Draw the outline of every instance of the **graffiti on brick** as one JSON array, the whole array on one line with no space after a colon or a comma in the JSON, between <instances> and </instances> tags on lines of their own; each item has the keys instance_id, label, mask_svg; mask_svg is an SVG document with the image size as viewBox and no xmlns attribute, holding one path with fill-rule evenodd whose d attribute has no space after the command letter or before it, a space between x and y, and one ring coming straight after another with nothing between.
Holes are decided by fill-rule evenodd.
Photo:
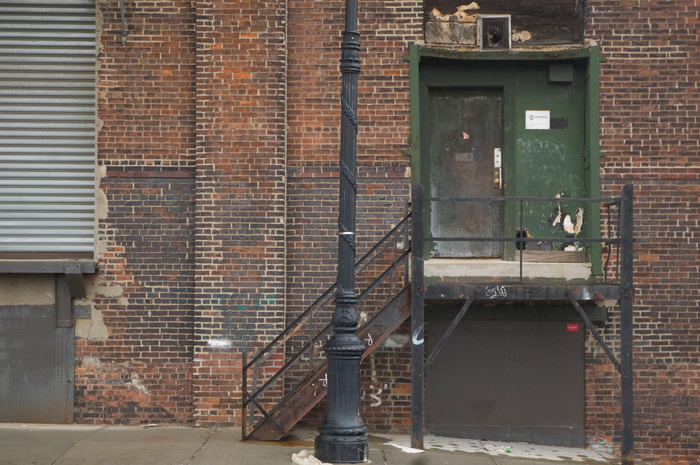
<instances>
[{"instance_id":1,"label":"graffiti on brick","mask_svg":"<svg viewBox=\"0 0 700 465\"><path fill-rule=\"evenodd\" d=\"M278 289L265 282L260 282L257 287L261 290L250 305L236 303L241 299L239 295L234 295L222 292L213 296L214 300L212 307L218 328L212 330L211 334L202 338L206 340L207 345L213 348L254 347L258 345L260 331L275 330L276 322L260 324L256 317L263 310L276 308L280 305ZM283 323L282 318L279 325Z\"/></svg>"},{"instance_id":2,"label":"graffiti on brick","mask_svg":"<svg viewBox=\"0 0 700 465\"><path fill-rule=\"evenodd\" d=\"M326 388L328 384L328 374L326 373L323 378L319 378L318 381L324 388ZM317 395L317 387L316 383L312 383L314 390L313 394L315 398Z\"/></svg>"},{"instance_id":3,"label":"graffiti on brick","mask_svg":"<svg viewBox=\"0 0 700 465\"><path fill-rule=\"evenodd\" d=\"M370 407L379 407L382 403L382 398L380 397L388 388L388 384L379 385L375 387L372 383L367 390L363 389L361 395L361 400L365 400L366 395L371 400Z\"/></svg>"}]
</instances>

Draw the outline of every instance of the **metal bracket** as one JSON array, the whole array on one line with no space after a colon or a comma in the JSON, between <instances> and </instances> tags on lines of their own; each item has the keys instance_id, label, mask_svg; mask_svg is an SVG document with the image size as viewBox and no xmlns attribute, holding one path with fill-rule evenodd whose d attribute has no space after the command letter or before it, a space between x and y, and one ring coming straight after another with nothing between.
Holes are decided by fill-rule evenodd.
<instances>
[{"instance_id":1,"label":"metal bracket","mask_svg":"<svg viewBox=\"0 0 700 465\"><path fill-rule=\"evenodd\" d=\"M80 264L74 263L65 263L65 275L69 290L72 298L81 298L86 296L86 290L84 282Z\"/></svg>"},{"instance_id":2,"label":"metal bracket","mask_svg":"<svg viewBox=\"0 0 700 465\"><path fill-rule=\"evenodd\" d=\"M610 347L604 341L588 316L579 304L573 295L570 291L566 293L571 303L584 321L586 326L604 351L617 371L621 374L621 367L620 363Z\"/></svg>"},{"instance_id":3,"label":"metal bracket","mask_svg":"<svg viewBox=\"0 0 700 465\"><path fill-rule=\"evenodd\" d=\"M57 273L55 282L56 286L55 294L56 322L57 327L70 327L74 325L75 316L73 298L81 298L86 296L86 290L80 263L66 263L64 267L64 273Z\"/></svg>"},{"instance_id":4,"label":"metal bracket","mask_svg":"<svg viewBox=\"0 0 700 465\"><path fill-rule=\"evenodd\" d=\"M73 326L72 300L67 279L65 274L55 274L55 286L56 284L55 294L56 326L60 328Z\"/></svg>"},{"instance_id":5,"label":"metal bracket","mask_svg":"<svg viewBox=\"0 0 700 465\"><path fill-rule=\"evenodd\" d=\"M428 358L424 365L426 369L432 362L433 362L444 345L458 324L461 320L468 309L474 301L477 294L476 289L462 307L440 340L437 344L433 351Z\"/></svg>"}]
</instances>

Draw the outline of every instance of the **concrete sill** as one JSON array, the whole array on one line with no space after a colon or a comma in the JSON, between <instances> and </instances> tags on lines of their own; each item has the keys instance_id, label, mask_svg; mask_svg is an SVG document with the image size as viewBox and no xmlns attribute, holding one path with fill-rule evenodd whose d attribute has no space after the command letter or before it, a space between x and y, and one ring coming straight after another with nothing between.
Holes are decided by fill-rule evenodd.
<instances>
[{"instance_id":1,"label":"concrete sill","mask_svg":"<svg viewBox=\"0 0 700 465\"><path fill-rule=\"evenodd\" d=\"M79 273L90 274L95 273L96 266L92 260L60 260L34 259L32 260L0 260L0 273L55 274L59 274L66 273L67 268L72 269L79 267Z\"/></svg>"},{"instance_id":2,"label":"concrete sill","mask_svg":"<svg viewBox=\"0 0 700 465\"><path fill-rule=\"evenodd\" d=\"M457 278L490 278L517 279L520 275L520 261L507 261L499 259L429 259L424 261L424 274L426 278L432 277ZM572 280L586 280L592 277L591 263L567 263L535 262L523 262L523 278L532 279L554 279L567 281Z\"/></svg>"}]
</instances>

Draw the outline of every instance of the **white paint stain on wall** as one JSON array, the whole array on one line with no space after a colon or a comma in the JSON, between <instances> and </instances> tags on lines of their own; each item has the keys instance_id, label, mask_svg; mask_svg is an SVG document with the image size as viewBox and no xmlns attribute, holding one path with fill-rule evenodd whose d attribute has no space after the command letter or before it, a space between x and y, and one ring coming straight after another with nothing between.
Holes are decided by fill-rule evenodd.
<instances>
[{"instance_id":1,"label":"white paint stain on wall","mask_svg":"<svg viewBox=\"0 0 700 465\"><path fill-rule=\"evenodd\" d=\"M512 34L512 41L521 43L529 40L533 37L529 31L513 31Z\"/></svg>"},{"instance_id":2,"label":"white paint stain on wall","mask_svg":"<svg viewBox=\"0 0 700 465\"><path fill-rule=\"evenodd\" d=\"M408 347L410 344L410 336L407 334L391 334L384 342L382 347L389 348L399 348Z\"/></svg>"},{"instance_id":3,"label":"white paint stain on wall","mask_svg":"<svg viewBox=\"0 0 700 465\"><path fill-rule=\"evenodd\" d=\"M149 396L151 395L151 393L141 381L137 373L131 373L131 379L130 383L132 387L133 387L137 390Z\"/></svg>"},{"instance_id":4,"label":"white paint stain on wall","mask_svg":"<svg viewBox=\"0 0 700 465\"><path fill-rule=\"evenodd\" d=\"M388 389L388 384L385 384L376 386L371 384L368 390L363 389L361 393L361 400L365 400L366 395L371 400L370 407L377 407L382 404L382 400L381 396L384 391Z\"/></svg>"},{"instance_id":5,"label":"white paint stain on wall","mask_svg":"<svg viewBox=\"0 0 700 465\"><path fill-rule=\"evenodd\" d=\"M82 365L86 367L92 367L99 368L103 365L100 359L96 357L90 356L85 356L82 361Z\"/></svg>"}]
</instances>

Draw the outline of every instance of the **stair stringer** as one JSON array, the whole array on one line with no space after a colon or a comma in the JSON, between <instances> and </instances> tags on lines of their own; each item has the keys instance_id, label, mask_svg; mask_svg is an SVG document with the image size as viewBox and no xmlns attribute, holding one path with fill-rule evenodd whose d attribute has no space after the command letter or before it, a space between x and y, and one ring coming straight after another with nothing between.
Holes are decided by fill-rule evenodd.
<instances>
[{"instance_id":1,"label":"stair stringer","mask_svg":"<svg viewBox=\"0 0 700 465\"><path fill-rule=\"evenodd\" d=\"M274 425L267 417L245 438L246 440L271 441L279 440L326 395L327 389L323 382L327 373L327 366L325 362L319 369L305 379L287 399L284 403L278 406L269 416L274 421ZM397 296L393 299L359 329L356 334L366 345L371 337L372 344L368 346L362 357L363 360L370 354L395 330L410 316L410 303L411 289L409 284L401 290ZM276 429L275 424L280 428Z\"/></svg>"}]
</instances>

